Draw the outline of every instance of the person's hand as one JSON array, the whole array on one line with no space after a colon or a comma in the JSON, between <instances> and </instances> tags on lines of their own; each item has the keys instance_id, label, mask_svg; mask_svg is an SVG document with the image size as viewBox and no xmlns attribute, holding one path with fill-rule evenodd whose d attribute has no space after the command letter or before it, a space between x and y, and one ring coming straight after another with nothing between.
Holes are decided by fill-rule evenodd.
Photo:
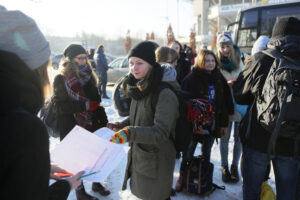
<instances>
[{"instance_id":1,"label":"person's hand","mask_svg":"<svg viewBox=\"0 0 300 200\"><path fill-rule=\"evenodd\" d=\"M58 180L62 177L58 175L58 173L67 174L69 174L71 176L72 174L58 165L59 164L52 163L54 164L51 164L50 174L50 178L53 179Z\"/></svg>"},{"instance_id":2,"label":"person's hand","mask_svg":"<svg viewBox=\"0 0 300 200\"><path fill-rule=\"evenodd\" d=\"M227 131L227 127L221 127L219 133L219 134L221 137L226 135Z\"/></svg>"},{"instance_id":3,"label":"person's hand","mask_svg":"<svg viewBox=\"0 0 300 200\"><path fill-rule=\"evenodd\" d=\"M232 86L234 82L234 80L228 80L227 82L230 87L232 87Z\"/></svg>"},{"instance_id":4,"label":"person's hand","mask_svg":"<svg viewBox=\"0 0 300 200\"><path fill-rule=\"evenodd\" d=\"M199 135L203 135L204 134L202 126L198 128L197 131L194 132L194 134Z\"/></svg>"},{"instance_id":5,"label":"person's hand","mask_svg":"<svg viewBox=\"0 0 300 200\"><path fill-rule=\"evenodd\" d=\"M128 130L125 128L117 132L113 135L111 140L109 141L117 144L123 144L127 142L128 141L127 137L128 139Z\"/></svg>"},{"instance_id":6,"label":"person's hand","mask_svg":"<svg viewBox=\"0 0 300 200\"><path fill-rule=\"evenodd\" d=\"M73 176L72 176L68 178L65 179L70 183L71 187L71 190L77 188L82 182L81 177L80 179L81 175L82 177L83 171L81 171L79 172Z\"/></svg>"},{"instance_id":7,"label":"person's hand","mask_svg":"<svg viewBox=\"0 0 300 200\"><path fill-rule=\"evenodd\" d=\"M107 128L108 128L116 132L125 127L119 122L114 122L116 123L107 123Z\"/></svg>"}]
</instances>

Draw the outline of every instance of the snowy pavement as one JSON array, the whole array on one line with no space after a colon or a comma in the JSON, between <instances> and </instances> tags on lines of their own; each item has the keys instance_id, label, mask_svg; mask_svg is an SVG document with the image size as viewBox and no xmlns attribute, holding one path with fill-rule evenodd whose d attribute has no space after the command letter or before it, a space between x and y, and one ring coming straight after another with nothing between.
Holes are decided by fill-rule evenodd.
<instances>
[{"instance_id":1,"label":"snowy pavement","mask_svg":"<svg viewBox=\"0 0 300 200\"><path fill-rule=\"evenodd\" d=\"M240 181L235 184L224 184L221 179L220 152L219 148L219 144L215 143L213 144L211 156L211 161L214 165L213 182L220 186L225 186L226 190L217 190L208 197L201 198L202 199L221 200L242 200L242 182ZM103 183L111 192L110 196L104 197L91 191L91 183L85 181L84 183L87 192L97 197L101 200L138 200L130 191L129 187L124 191L121 190L122 185L126 166L127 159L124 159L114 171L108 176L107 180ZM114 122L123 120L114 109L111 99L103 99L101 105L105 107L106 112L108 116L109 122ZM174 200L193 200L200 199L199 196L191 195L186 194L181 192L182 193L176 193L178 194L170 199ZM178 179L181 159L176 161L174 174L173 187ZM229 163L231 162L232 158L233 137L232 137L229 144ZM50 151L59 143L58 139L50 138ZM275 182L274 180L273 169L270 174L271 178L269 182L275 192ZM76 200L75 192L74 190L69 194L68 200ZM112 87L107 87L109 97L111 97L112 93ZM196 150L195 155L200 155L200 146L198 145Z\"/></svg>"}]
</instances>

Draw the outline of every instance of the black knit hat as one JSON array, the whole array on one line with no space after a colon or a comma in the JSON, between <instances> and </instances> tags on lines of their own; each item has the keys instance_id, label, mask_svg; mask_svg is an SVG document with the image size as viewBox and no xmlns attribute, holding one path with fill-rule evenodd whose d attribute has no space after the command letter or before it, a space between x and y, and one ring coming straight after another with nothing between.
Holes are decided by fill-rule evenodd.
<instances>
[{"instance_id":1,"label":"black knit hat","mask_svg":"<svg viewBox=\"0 0 300 200\"><path fill-rule=\"evenodd\" d=\"M288 35L295 35L300 36L300 20L294 17L287 17L283 18L277 18L277 19L274 25L272 33L272 38L276 38Z\"/></svg>"},{"instance_id":2,"label":"black knit hat","mask_svg":"<svg viewBox=\"0 0 300 200\"><path fill-rule=\"evenodd\" d=\"M136 57L140 58L144 60L154 67L157 66L156 60L155 57L155 51L158 46L156 43L149 41L144 41L137 44L137 45L133 47L129 53L128 58L128 59L131 57Z\"/></svg>"},{"instance_id":3,"label":"black knit hat","mask_svg":"<svg viewBox=\"0 0 300 200\"><path fill-rule=\"evenodd\" d=\"M65 49L63 54L65 58L66 57L67 58L68 57L69 59L73 59L75 57L80 54L86 54L86 50L80 45L76 44L72 44L70 45Z\"/></svg>"}]
</instances>

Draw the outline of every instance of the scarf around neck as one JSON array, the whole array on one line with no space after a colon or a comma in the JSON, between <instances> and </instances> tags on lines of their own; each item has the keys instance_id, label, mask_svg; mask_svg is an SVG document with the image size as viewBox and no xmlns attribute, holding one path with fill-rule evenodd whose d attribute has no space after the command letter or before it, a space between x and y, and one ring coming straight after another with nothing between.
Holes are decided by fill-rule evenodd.
<instances>
[{"instance_id":1,"label":"scarf around neck","mask_svg":"<svg viewBox=\"0 0 300 200\"><path fill-rule=\"evenodd\" d=\"M66 89L70 98L75 101L80 101L85 102L89 101L89 100L84 91L83 87L90 79L92 75L92 71L89 65L85 64L85 65L78 66L79 70L78 71L78 76L75 71L71 71L71 70L67 73L65 74L66 80L65 78L65 83ZM84 128L89 129L92 125L92 113L89 111L82 111L74 114L74 117L78 124Z\"/></svg>"},{"instance_id":2,"label":"scarf around neck","mask_svg":"<svg viewBox=\"0 0 300 200\"><path fill-rule=\"evenodd\" d=\"M149 71L148 75L142 80L137 80L131 73L125 77L123 83L123 87L128 93L130 97L136 100L139 100L146 96L147 96L154 90L158 87L161 82L163 74L163 68L158 64L157 63L158 66L153 67L151 71Z\"/></svg>"},{"instance_id":3,"label":"scarf around neck","mask_svg":"<svg viewBox=\"0 0 300 200\"><path fill-rule=\"evenodd\" d=\"M234 65L232 61L227 57L221 56L221 69L225 70L230 73L233 71L234 71Z\"/></svg>"}]
</instances>

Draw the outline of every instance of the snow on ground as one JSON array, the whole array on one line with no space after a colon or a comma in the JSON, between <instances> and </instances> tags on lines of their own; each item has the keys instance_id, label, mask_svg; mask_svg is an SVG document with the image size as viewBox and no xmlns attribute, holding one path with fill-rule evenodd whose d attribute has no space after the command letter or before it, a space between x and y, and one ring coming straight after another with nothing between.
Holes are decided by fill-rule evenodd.
<instances>
[{"instance_id":1,"label":"snow on ground","mask_svg":"<svg viewBox=\"0 0 300 200\"><path fill-rule=\"evenodd\" d=\"M240 181L235 184L226 184L222 182L221 175L220 154L219 145L215 142L212 148L211 161L214 165L213 182L220 186L225 186L226 190L217 190L208 197L201 198L201 199L222 200L242 200L242 182ZM127 160L127 156L112 173L108 176L107 180L103 183L111 192L110 196L104 197L96 193L92 192L91 187L91 183L84 181L84 184L87 192L97 197L101 200L139 200L130 192L129 183L127 190L123 191L121 190L124 177ZM123 118L118 115L113 106L111 99L103 99L101 105L105 108L108 118L109 122L122 121ZM184 194L186 193L176 193L178 194L170 199L174 200L194 200L199 199L199 196ZM173 185L175 188L175 184L179 176L179 171L181 159L176 160L174 174ZM231 162L232 158L233 137L231 137L229 144L229 163ZM50 151L59 143L58 139L50 138ZM275 185L273 169L272 169L270 174L271 180L270 178L269 183L275 191ZM77 200L74 189L69 195L68 200ZM199 144L196 149L195 155L200 155L201 153ZM112 87L108 87L108 96L112 96ZM58 72L50 72L50 78L53 79L52 76Z\"/></svg>"}]
</instances>

